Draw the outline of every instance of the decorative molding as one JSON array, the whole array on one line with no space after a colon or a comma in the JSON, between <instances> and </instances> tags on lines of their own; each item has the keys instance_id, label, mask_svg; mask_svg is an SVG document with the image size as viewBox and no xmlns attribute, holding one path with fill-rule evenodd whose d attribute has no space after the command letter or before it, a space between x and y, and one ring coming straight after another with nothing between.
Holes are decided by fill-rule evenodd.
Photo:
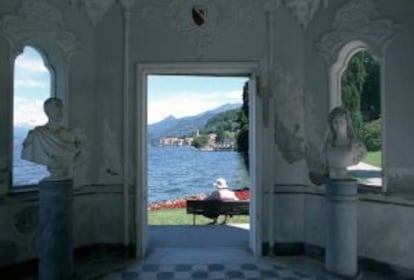
<instances>
[{"instance_id":1,"label":"decorative molding","mask_svg":"<svg viewBox=\"0 0 414 280\"><path fill-rule=\"evenodd\" d=\"M105 169L104 173L111 176L121 176L122 172L122 164L121 153L119 147L119 141L117 135L110 126L106 118L103 122L103 157L104 165L103 165Z\"/></svg>"},{"instance_id":2,"label":"decorative molding","mask_svg":"<svg viewBox=\"0 0 414 280\"><path fill-rule=\"evenodd\" d=\"M63 28L64 24L62 13L57 9L48 4L45 0L39 0L35 1L29 0L24 0L16 15L9 15L3 16L0 20L0 34L6 37L9 41L15 54L22 51L24 45L46 38L57 45L63 53L66 60L68 61L71 55L77 51L78 47L78 42L74 34L68 31Z\"/></svg>"},{"instance_id":3,"label":"decorative molding","mask_svg":"<svg viewBox=\"0 0 414 280\"><path fill-rule=\"evenodd\" d=\"M132 7L135 3L135 0L118 0L119 4L121 4L121 6L122 6L126 9L128 10L132 8Z\"/></svg>"},{"instance_id":4,"label":"decorative molding","mask_svg":"<svg viewBox=\"0 0 414 280\"><path fill-rule=\"evenodd\" d=\"M141 15L143 19L149 22L159 21L165 21L165 25L174 29L179 35L184 40L189 44L194 51L197 59L201 60L210 47L217 39L222 30L230 29L238 24L248 24L254 20L254 13L257 9L258 4L253 1L240 3L236 2L231 7L219 1L201 0L176 1L164 4L163 2L143 5L141 11ZM203 16L203 20L202 24L195 22L193 13L195 7L198 10L202 10Z\"/></svg>"},{"instance_id":5,"label":"decorative molding","mask_svg":"<svg viewBox=\"0 0 414 280\"><path fill-rule=\"evenodd\" d=\"M351 0L338 10L334 18L333 26L331 30L322 36L316 47L322 56L324 56L328 63L331 65L336 62L340 50L347 44L354 41L362 41L366 43L376 55L381 55L388 43L393 39L400 29L398 25L389 19L381 18L380 19L373 0Z\"/></svg>"},{"instance_id":6,"label":"decorative molding","mask_svg":"<svg viewBox=\"0 0 414 280\"><path fill-rule=\"evenodd\" d=\"M274 97L275 119L274 117L275 133L275 141L278 146L280 151L285 159L290 163L298 162L304 158L305 137L304 130L304 94L305 90L295 78L278 64L275 64L274 69L274 77L275 81L271 91L275 93Z\"/></svg>"},{"instance_id":7,"label":"decorative molding","mask_svg":"<svg viewBox=\"0 0 414 280\"><path fill-rule=\"evenodd\" d=\"M265 0L264 6L266 11L270 11L271 12L277 9L281 6L282 2L282 0Z\"/></svg>"},{"instance_id":8,"label":"decorative molding","mask_svg":"<svg viewBox=\"0 0 414 280\"><path fill-rule=\"evenodd\" d=\"M36 205L32 205L24 208L15 213L13 220L14 220L13 224L16 231L17 232L21 235L36 234L36 232L38 224L38 212L37 214L38 206Z\"/></svg>"},{"instance_id":9,"label":"decorative molding","mask_svg":"<svg viewBox=\"0 0 414 280\"><path fill-rule=\"evenodd\" d=\"M102 18L103 18L108 11L111 6L115 3L115 0L69 0L72 5L78 2L82 11L88 18L94 27ZM121 4L127 4L127 0L120 0Z\"/></svg>"},{"instance_id":10,"label":"decorative molding","mask_svg":"<svg viewBox=\"0 0 414 280\"><path fill-rule=\"evenodd\" d=\"M302 28L306 29L308 25L312 20L317 12L321 7L326 7L328 3L328 0L283 0L283 4L289 11L299 23Z\"/></svg>"},{"instance_id":11,"label":"decorative molding","mask_svg":"<svg viewBox=\"0 0 414 280\"><path fill-rule=\"evenodd\" d=\"M282 155L287 162L291 164L302 160L306 161L309 171L313 174L318 174L323 173L324 167L324 163L322 159L322 151L325 133L325 126L323 120L321 120L324 116L320 113L320 109L316 105L314 99L314 94L306 89L299 79L275 62L274 67L274 72L273 77L272 92L275 93L273 100L274 116L274 139Z\"/></svg>"}]
</instances>

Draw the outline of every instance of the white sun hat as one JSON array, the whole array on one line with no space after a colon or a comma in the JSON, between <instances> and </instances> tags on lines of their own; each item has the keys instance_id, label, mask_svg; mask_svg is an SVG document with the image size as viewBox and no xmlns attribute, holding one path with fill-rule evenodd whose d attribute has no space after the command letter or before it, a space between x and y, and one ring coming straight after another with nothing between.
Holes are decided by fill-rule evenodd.
<instances>
[{"instance_id":1,"label":"white sun hat","mask_svg":"<svg viewBox=\"0 0 414 280\"><path fill-rule=\"evenodd\" d=\"M228 188L226 180L223 178L218 178L214 184L218 189L223 189Z\"/></svg>"}]
</instances>

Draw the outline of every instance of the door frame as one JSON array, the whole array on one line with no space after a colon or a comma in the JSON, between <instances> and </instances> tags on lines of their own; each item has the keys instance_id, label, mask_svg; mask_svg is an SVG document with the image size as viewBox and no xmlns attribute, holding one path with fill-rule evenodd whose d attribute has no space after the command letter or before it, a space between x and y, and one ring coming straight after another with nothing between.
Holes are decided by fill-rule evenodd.
<instances>
[{"instance_id":1,"label":"door frame","mask_svg":"<svg viewBox=\"0 0 414 280\"><path fill-rule=\"evenodd\" d=\"M260 96L257 91L257 75L260 63L254 62L155 62L146 62L144 63L137 63L136 72L135 102L133 110L134 114L132 127L136 130L134 143L132 148L135 150L136 175L135 182L135 209L136 249L136 257L140 259L146 257L148 236L147 230L148 226L147 217L147 114L148 86L147 81L149 75L199 75L222 76L233 76L248 77L250 82L249 87L249 157L250 166L249 170L250 174L250 219L249 246L255 256L262 256L262 218L263 192L262 183L263 173L262 163L263 155L262 151L263 141L262 137L263 125L263 121L261 112L262 104Z\"/></svg>"}]
</instances>

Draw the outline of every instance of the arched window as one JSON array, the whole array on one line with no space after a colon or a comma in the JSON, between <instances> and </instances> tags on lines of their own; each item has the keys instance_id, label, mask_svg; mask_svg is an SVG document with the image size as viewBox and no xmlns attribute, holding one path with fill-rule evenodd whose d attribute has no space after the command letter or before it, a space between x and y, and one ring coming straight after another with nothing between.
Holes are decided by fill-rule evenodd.
<instances>
[{"instance_id":1,"label":"arched window","mask_svg":"<svg viewBox=\"0 0 414 280\"><path fill-rule=\"evenodd\" d=\"M47 175L46 167L21 159L22 143L30 129L46 123L47 119L43 111L43 102L52 95L52 84L53 84L51 72L45 65L48 65L41 53L37 49L28 46L24 48L24 52L15 58L14 65L14 88L13 111L13 166L12 177L13 187L19 187L36 184Z\"/></svg>"},{"instance_id":2,"label":"arched window","mask_svg":"<svg viewBox=\"0 0 414 280\"><path fill-rule=\"evenodd\" d=\"M377 187L382 187L382 134L381 111L380 66L376 58L372 55L368 49L362 48L351 54L346 61L346 68L344 69L340 78L341 99L340 100L343 107L347 108L350 112L354 130L357 135L367 148L368 152L362 163L357 167L350 167L356 171L352 171L362 185Z\"/></svg>"}]
</instances>

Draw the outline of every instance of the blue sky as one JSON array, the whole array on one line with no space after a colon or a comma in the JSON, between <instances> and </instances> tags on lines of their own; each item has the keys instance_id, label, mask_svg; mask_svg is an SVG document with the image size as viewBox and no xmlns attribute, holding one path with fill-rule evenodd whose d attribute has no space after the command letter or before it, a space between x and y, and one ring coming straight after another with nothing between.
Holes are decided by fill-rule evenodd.
<instances>
[{"instance_id":1,"label":"blue sky","mask_svg":"<svg viewBox=\"0 0 414 280\"><path fill-rule=\"evenodd\" d=\"M242 103L242 88L247 79L246 77L218 77L196 76L164 76L150 75L148 81L148 123L153 123L172 115L178 118L181 117L195 115L208 110L213 109L227 103ZM14 90L15 95L14 118L15 124L21 126L32 126L44 124L47 120L43 112L43 101L50 96L50 75L48 69L44 66L43 61L39 53L34 48L26 47L23 54L19 55L16 59L15 63Z\"/></svg>"},{"instance_id":2,"label":"blue sky","mask_svg":"<svg viewBox=\"0 0 414 280\"><path fill-rule=\"evenodd\" d=\"M161 120L170 115L177 117L190 116L195 115L208 110L216 108L224 104L231 103L242 103L242 92L244 84L248 79L244 77L218 77L196 76L149 76L148 83L148 123L153 123Z\"/></svg>"},{"instance_id":3,"label":"blue sky","mask_svg":"<svg viewBox=\"0 0 414 280\"><path fill-rule=\"evenodd\" d=\"M45 123L47 119L43 111L43 101L50 96L50 74L47 68L44 66L42 58L39 53L32 48L25 48L24 53L18 56L15 61L14 76L14 121L16 125L25 126L30 126L39 125Z\"/></svg>"}]
</instances>

